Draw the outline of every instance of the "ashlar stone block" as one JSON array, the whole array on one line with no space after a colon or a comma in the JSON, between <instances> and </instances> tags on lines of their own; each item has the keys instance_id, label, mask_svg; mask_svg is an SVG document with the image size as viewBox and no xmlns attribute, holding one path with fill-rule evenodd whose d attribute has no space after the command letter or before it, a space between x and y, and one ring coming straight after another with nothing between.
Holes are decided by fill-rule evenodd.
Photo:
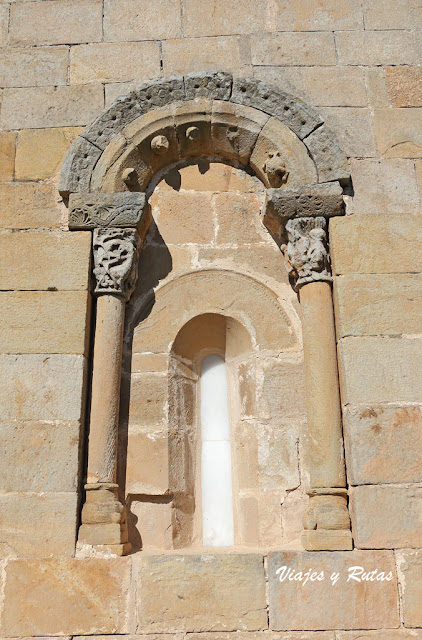
<instances>
[{"instance_id":1,"label":"ashlar stone block","mask_svg":"<svg viewBox=\"0 0 422 640\"><path fill-rule=\"evenodd\" d=\"M0 423L0 451L3 462L0 468L0 491L5 492L21 491L42 492L77 492L81 424L77 422L11 422L9 423Z\"/></svg>"},{"instance_id":2,"label":"ashlar stone block","mask_svg":"<svg viewBox=\"0 0 422 640\"><path fill-rule=\"evenodd\" d=\"M405 550L397 552L398 573L403 595L403 606L404 624L408 627L412 628L412 636L416 633L422 634L422 631L413 630L414 627L422 627L422 612L420 604L422 600L422 550Z\"/></svg>"},{"instance_id":3,"label":"ashlar stone block","mask_svg":"<svg viewBox=\"0 0 422 640\"><path fill-rule=\"evenodd\" d=\"M9 545L19 557L68 557L74 554L77 520L77 514L78 494L73 492L59 493L48 492L37 495L33 493L17 492L11 493L2 493L0 497L0 534L1 540Z\"/></svg>"},{"instance_id":4,"label":"ashlar stone block","mask_svg":"<svg viewBox=\"0 0 422 640\"><path fill-rule=\"evenodd\" d=\"M388 483L388 485L366 486L355 487L350 489L350 502L353 534L356 547L361 548L394 548L407 547L412 548L422 546L422 485L396 486Z\"/></svg>"},{"instance_id":5,"label":"ashlar stone block","mask_svg":"<svg viewBox=\"0 0 422 640\"><path fill-rule=\"evenodd\" d=\"M83 387L85 360L83 355L31 354L25 355L0 355L0 420L18 419L23 420L64 420L77 421L81 419L83 408Z\"/></svg>"},{"instance_id":6,"label":"ashlar stone block","mask_svg":"<svg viewBox=\"0 0 422 640\"><path fill-rule=\"evenodd\" d=\"M9 562L6 570L5 611L3 622L4 634L11 636L20 636L65 635L113 633L117 634L128 633L127 622L127 604L129 585L130 560L123 558L97 559L93 558L75 559L52 559L45 558L37 560L18 560ZM40 606L40 603L54 603L54 606Z\"/></svg>"},{"instance_id":7,"label":"ashlar stone block","mask_svg":"<svg viewBox=\"0 0 422 640\"><path fill-rule=\"evenodd\" d=\"M387 483L409 483L422 482L422 407L418 405L408 405L400 406L384 404L382 405L349 405L343 408L347 470L349 483L353 485Z\"/></svg>"},{"instance_id":8,"label":"ashlar stone block","mask_svg":"<svg viewBox=\"0 0 422 640\"><path fill-rule=\"evenodd\" d=\"M85 354L87 350L89 334L88 329L90 305L90 297L87 291L47 292L0 292L0 323L2 327L2 332L0 338L0 353L66 353Z\"/></svg>"},{"instance_id":9,"label":"ashlar stone block","mask_svg":"<svg viewBox=\"0 0 422 640\"><path fill-rule=\"evenodd\" d=\"M60 171L65 156L68 150L70 145L81 132L83 128L77 127L69 127L59 128L31 129L23 130L19 131L17 139L16 160L16 178L19 180L39 180L51 177ZM47 225L33 225L36 226L49 226ZM35 189L35 184L30 186ZM44 189L48 188L43 185ZM58 200L55 192L56 199Z\"/></svg>"},{"instance_id":10,"label":"ashlar stone block","mask_svg":"<svg viewBox=\"0 0 422 640\"><path fill-rule=\"evenodd\" d=\"M215 555L210 552L201 555L167 556L152 556L143 558L138 565L139 576L138 633L165 633L211 631L259 630L267 628L264 569L262 556L255 554L231 554Z\"/></svg>"},{"instance_id":11,"label":"ashlar stone block","mask_svg":"<svg viewBox=\"0 0 422 640\"><path fill-rule=\"evenodd\" d=\"M397 582L393 551L313 552L271 552L268 563L269 579L269 603L270 629L281 631L299 629L309 630L395 628L399 626ZM377 581L350 579L350 567L363 567L365 572L383 572L384 577L391 575L391 580ZM305 575L307 571L314 575L314 580L308 579L305 585ZM338 580L333 584L336 575Z\"/></svg>"},{"instance_id":12,"label":"ashlar stone block","mask_svg":"<svg viewBox=\"0 0 422 640\"><path fill-rule=\"evenodd\" d=\"M403 339L386 337L347 337L340 340L340 369L343 403L363 403L372 404L384 402L422 402L422 387L420 383L420 377L414 373L420 371L419 363L422 356L422 339L418 338Z\"/></svg>"},{"instance_id":13,"label":"ashlar stone block","mask_svg":"<svg viewBox=\"0 0 422 640\"><path fill-rule=\"evenodd\" d=\"M36 231L0 234L0 254L2 258L0 265L0 289L5 290L87 290L90 270L91 236L90 232L56 233L44 233Z\"/></svg>"},{"instance_id":14,"label":"ashlar stone block","mask_svg":"<svg viewBox=\"0 0 422 640\"><path fill-rule=\"evenodd\" d=\"M334 279L334 302L336 310L336 326L338 337L370 335L385 335L396 336L402 334L418 334L422 321L422 307L420 303L422 292L422 276L418 274L374 274L368 275L362 274L340 276Z\"/></svg>"},{"instance_id":15,"label":"ashlar stone block","mask_svg":"<svg viewBox=\"0 0 422 640\"><path fill-rule=\"evenodd\" d=\"M366 274L380 273L417 273L422 271L422 232L419 215L393 215L349 216L341 218L335 218L330 221L330 250L334 275L360 273ZM391 247L394 247L394 255L392 255Z\"/></svg>"}]
</instances>

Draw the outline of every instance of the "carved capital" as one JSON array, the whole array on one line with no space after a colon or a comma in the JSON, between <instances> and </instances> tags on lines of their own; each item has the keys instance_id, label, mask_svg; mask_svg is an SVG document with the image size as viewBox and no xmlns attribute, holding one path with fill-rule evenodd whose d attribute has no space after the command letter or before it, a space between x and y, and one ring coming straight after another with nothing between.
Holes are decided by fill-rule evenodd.
<instances>
[{"instance_id":1,"label":"carved capital","mask_svg":"<svg viewBox=\"0 0 422 640\"><path fill-rule=\"evenodd\" d=\"M286 268L296 291L304 284L315 281L331 281L331 268L326 228L326 221L322 216L313 218L298 218L289 220L285 226L289 242L281 247L285 257Z\"/></svg>"},{"instance_id":2,"label":"carved capital","mask_svg":"<svg viewBox=\"0 0 422 640\"><path fill-rule=\"evenodd\" d=\"M93 234L94 274L96 280L95 295L110 294L122 296L125 300L129 299L135 287L138 273L138 262L140 243L140 237L136 230L130 229L109 228L107 229L95 229Z\"/></svg>"}]
</instances>

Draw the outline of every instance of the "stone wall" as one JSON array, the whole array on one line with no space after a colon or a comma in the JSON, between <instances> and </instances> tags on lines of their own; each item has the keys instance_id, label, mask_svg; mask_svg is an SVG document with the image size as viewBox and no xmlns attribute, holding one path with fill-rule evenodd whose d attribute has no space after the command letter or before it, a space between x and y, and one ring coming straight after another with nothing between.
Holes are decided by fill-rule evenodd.
<instances>
[{"instance_id":1,"label":"stone wall","mask_svg":"<svg viewBox=\"0 0 422 640\"><path fill-rule=\"evenodd\" d=\"M422 115L422 3L418 0L192 0L0 0L0 454L0 630L3 637L123 635L227 639L234 630L241 640L335 640L421 639L422 499L421 289ZM349 503L355 552L303 552L299 539L308 473L299 303L288 282L279 249L258 219L264 196L259 180L223 164L194 165L160 182L151 200L154 223L141 256L138 289L128 306L121 404L120 482L129 510L129 531L135 553L129 558L74 558L86 466L86 438L95 304L91 304L91 232L68 231L67 209L58 192L58 173L70 144L104 107L146 79L207 69L222 70L267 81L311 105L335 133L349 159L353 185L346 194L347 216L329 221ZM187 388L183 414L195 416L195 373L167 373L178 357L171 343L191 318L204 313L221 313L222 298L249 327L249 335L259 332L252 357L246 348L231 370L239 392L236 463L239 530L236 553L201 553L198 536L182 556L173 517L180 505L170 484L172 456L168 430L180 409L171 406L172 383ZM280 583L274 571L284 563L296 570L326 571L321 589L291 581ZM351 564L393 573L391 582L346 583L344 577ZM210 276L205 287L195 283L192 272L217 268L228 277ZM157 299L145 322L142 294L152 289ZM253 284L258 279L276 300L275 304ZM343 576L334 587L328 583L332 571ZM210 301L208 293L218 286L221 296Z\"/></svg>"}]
</instances>

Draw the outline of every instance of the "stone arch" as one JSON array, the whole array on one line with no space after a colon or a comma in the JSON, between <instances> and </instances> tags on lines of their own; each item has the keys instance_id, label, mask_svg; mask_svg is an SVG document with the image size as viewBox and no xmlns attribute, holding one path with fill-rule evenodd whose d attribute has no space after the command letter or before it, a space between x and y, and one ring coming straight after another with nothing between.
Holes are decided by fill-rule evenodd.
<instances>
[{"instance_id":1,"label":"stone arch","mask_svg":"<svg viewBox=\"0 0 422 640\"><path fill-rule=\"evenodd\" d=\"M59 191L66 199L71 193L97 191L144 191L156 172L168 165L201 155L208 155L250 167L267 186L277 187L284 183L282 164L286 164L289 175L286 186L339 181L346 184L350 177L347 160L335 136L326 126L320 115L302 101L263 81L247 78L233 78L231 74L223 72L203 72L145 82L127 95L118 99L98 116L73 143L64 161L59 183ZM297 174L297 168L288 166L299 155L302 164L309 165L303 176ZM285 145L295 147L289 157ZM272 155L281 158L282 162L277 164Z\"/></svg>"},{"instance_id":2,"label":"stone arch","mask_svg":"<svg viewBox=\"0 0 422 640\"><path fill-rule=\"evenodd\" d=\"M94 121L73 144L64 162L59 183L60 194L69 200L69 229L94 229L93 240L97 303L93 363L86 499L78 541L101 546L108 545L119 553L128 553L125 510L118 500L117 451L123 329L126 304L136 285L139 251L151 221L147 197L163 170L205 159L223 162L255 174L267 188L263 221L276 240L285 256L288 275L304 306L303 325L308 414L311 448L310 496L313 500L305 523L304 544L307 549L350 549L352 545L346 503L347 492L342 447L342 432L327 227L327 218L345 213L341 189L350 179L346 158L336 139L317 113L297 99L258 80L235 78L225 72L181 76L148 82L117 101ZM97 529L90 504L102 503L112 526L112 536L107 528ZM295 336L285 317L277 343L294 350ZM224 306L212 306L208 297L204 307L194 313L224 313ZM190 290L202 275L185 274ZM278 325L263 317L258 324L270 330ZM149 344L156 338L154 327L150 327ZM260 299L259 285L252 298ZM266 345L263 335L255 344ZM179 280L172 281L172 289L176 291ZM160 286L153 294L161 297ZM225 279L232 277L223 269Z\"/></svg>"}]
</instances>

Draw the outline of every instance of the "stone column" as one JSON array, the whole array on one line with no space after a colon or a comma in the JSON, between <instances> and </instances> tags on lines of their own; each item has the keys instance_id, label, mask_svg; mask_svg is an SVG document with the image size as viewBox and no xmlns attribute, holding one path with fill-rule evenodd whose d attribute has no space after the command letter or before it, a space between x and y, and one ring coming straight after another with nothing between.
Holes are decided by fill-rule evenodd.
<instances>
[{"instance_id":1,"label":"stone column","mask_svg":"<svg viewBox=\"0 0 422 640\"><path fill-rule=\"evenodd\" d=\"M88 459L86 498L82 511L82 524L79 530L78 545L89 545L97 550L123 555L130 551L124 506L120 503L116 481L121 371L125 305L136 285L140 243L149 223L144 194L123 194L74 194L70 200L69 227L74 228L93 228L93 248L95 288L93 293L97 298L97 307L94 343Z\"/></svg>"},{"instance_id":2,"label":"stone column","mask_svg":"<svg viewBox=\"0 0 422 640\"><path fill-rule=\"evenodd\" d=\"M302 312L302 323L305 369L310 474L309 507L305 515L302 542L306 550L352 550L352 540L347 503L347 495L343 443L336 342L331 283L331 268L329 254L326 218L344 213L340 185L316 185L298 190L288 189L277 189L269 190L266 215L278 217L289 242L282 247L291 283L299 295Z\"/></svg>"}]
</instances>

